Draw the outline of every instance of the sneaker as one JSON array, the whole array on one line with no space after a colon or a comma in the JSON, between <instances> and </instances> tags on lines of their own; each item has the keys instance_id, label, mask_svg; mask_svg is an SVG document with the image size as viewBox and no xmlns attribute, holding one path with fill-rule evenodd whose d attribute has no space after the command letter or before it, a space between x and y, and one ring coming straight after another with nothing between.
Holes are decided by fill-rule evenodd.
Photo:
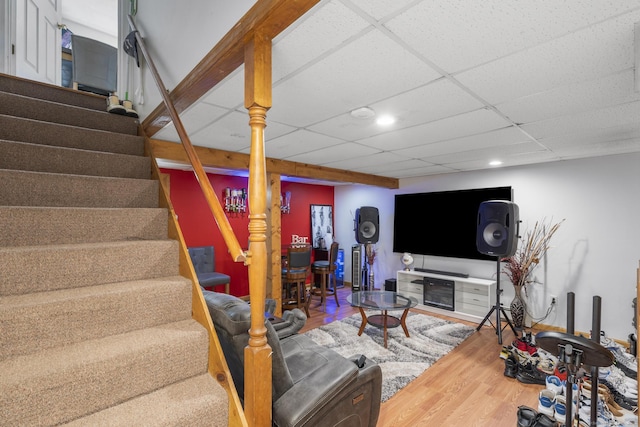
<instances>
[{"instance_id":1,"label":"sneaker","mask_svg":"<svg viewBox=\"0 0 640 427\"><path fill-rule=\"evenodd\" d=\"M546 389L542 389L539 394L538 405L538 412L548 415L550 417L554 417L554 403L556 395L553 391Z\"/></svg>"},{"instance_id":2,"label":"sneaker","mask_svg":"<svg viewBox=\"0 0 640 427\"><path fill-rule=\"evenodd\" d=\"M616 403L623 408L629 410L635 410L637 403L637 399L628 398L622 394L611 384L606 381L601 379L600 383L608 388L611 395Z\"/></svg>"},{"instance_id":3,"label":"sneaker","mask_svg":"<svg viewBox=\"0 0 640 427\"><path fill-rule=\"evenodd\" d=\"M512 346L518 349L518 350L526 352L532 355L536 353L537 352L537 348L536 346L531 344L524 339L520 338L517 338L514 342L513 340Z\"/></svg>"},{"instance_id":4,"label":"sneaker","mask_svg":"<svg viewBox=\"0 0 640 427\"><path fill-rule=\"evenodd\" d=\"M564 396L559 395L555 397L554 404L554 417L557 421L562 422L566 422L566 400Z\"/></svg>"},{"instance_id":5,"label":"sneaker","mask_svg":"<svg viewBox=\"0 0 640 427\"><path fill-rule=\"evenodd\" d=\"M514 356L510 355L505 361L505 366L504 375L511 378L516 378L518 371L518 363Z\"/></svg>"},{"instance_id":6,"label":"sneaker","mask_svg":"<svg viewBox=\"0 0 640 427\"><path fill-rule=\"evenodd\" d=\"M606 427L623 426L623 424L611 413L606 405L598 398L597 407L597 418L596 425L599 427L601 426ZM583 402L580 407L579 412L579 419L587 421L585 422L590 423L591 419L591 401L587 402Z\"/></svg>"},{"instance_id":7,"label":"sneaker","mask_svg":"<svg viewBox=\"0 0 640 427\"><path fill-rule=\"evenodd\" d=\"M627 388L633 391L637 394L638 387L638 383L636 379L630 378L624 374L624 372L615 365L610 365L612 366L601 368L599 370L599 379L606 379L610 382L620 382L625 384Z\"/></svg>"},{"instance_id":8,"label":"sneaker","mask_svg":"<svg viewBox=\"0 0 640 427\"><path fill-rule=\"evenodd\" d=\"M563 393L563 387L564 387L563 383L557 376L553 375L547 375L546 380L545 378L546 383L546 387L547 389L552 391L557 395L559 395Z\"/></svg>"},{"instance_id":9,"label":"sneaker","mask_svg":"<svg viewBox=\"0 0 640 427\"><path fill-rule=\"evenodd\" d=\"M501 350L500 355L499 357L504 360L506 360L511 354L512 356L512 347L510 346L503 346Z\"/></svg>"},{"instance_id":10,"label":"sneaker","mask_svg":"<svg viewBox=\"0 0 640 427\"><path fill-rule=\"evenodd\" d=\"M637 380L637 359L632 355L627 353L618 346L613 347L608 349L613 353L615 360L615 364L624 374L630 378Z\"/></svg>"},{"instance_id":11,"label":"sneaker","mask_svg":"<svg viewBox=\"0 0 640 427\"><path fill-rule=\"evenodd\" d=\"M628 398L633 399L638 399L637 389L635 389L627 383L624 379L617 375L609 375L600 381L605 381L608 383L607 386L611 385L621 394Z\"/></svg>"},{"instance_id":12,"label":"sneaker","mask_svg":"<svg viewBox=\"0 0 640 427\"><path fill-rule=\"evenodd\" d=\"M536 368L530 363L519 367L516 379L521 382L527 384L533 384L546 385L546 374Z\"/></svg>"},{"instance_id":13,"label":"sneaker","mask_svg":"<svg viewBox=\"0 0 640 427\"><path fill-rule=\"evenodd\" d=\"M554 375L558 377L561 381L566 381L567 379L567 373L566 366L562 365L556 365L555 369L554 370Z\"/></svg>"}]
</instances>

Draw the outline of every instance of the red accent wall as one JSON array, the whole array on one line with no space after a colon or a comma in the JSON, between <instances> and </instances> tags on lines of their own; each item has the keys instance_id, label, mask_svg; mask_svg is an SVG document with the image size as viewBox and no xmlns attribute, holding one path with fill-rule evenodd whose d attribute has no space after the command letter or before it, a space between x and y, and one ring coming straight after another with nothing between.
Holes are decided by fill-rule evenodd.
<instances>
[{"instance_id":1,"label":"red accent wall","mask_svg":"<svg viewBox=\"0 0 640 427\"><path fill-rule=\"evenodd\" d=\"M179 222L187 247L214 245L216 254L216 270L231 276L230 293L237 296L249 295L248 268L242 263L233 262L202 193L193 172L177 170L163 169L162 172L170 175L171 200ZM313 185L282 181L282 192L291 191L291 213L282 215L281 225L282 245L290 244L292 234L308 238L308 243L312 241L311 229L310 204L334 205L334 187L330 186ZM208 174L212 187L223 203L223 192L226 187L235 188L248 188L248 178L235 176ZM229 221L242 248L248 249L249 228L248 212L241 216L229 216Z\"/></svg>"}]
</instances>

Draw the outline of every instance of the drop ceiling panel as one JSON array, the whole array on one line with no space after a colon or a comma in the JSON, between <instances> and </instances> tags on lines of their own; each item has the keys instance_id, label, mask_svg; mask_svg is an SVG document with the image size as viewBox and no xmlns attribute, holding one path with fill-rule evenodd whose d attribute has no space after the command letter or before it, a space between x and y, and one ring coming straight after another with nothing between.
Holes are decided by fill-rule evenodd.
<instances>
[{"instance_id":1,"label":"drop ceiling panel","mask_svg":"<svg viewBox=\"0 0 640 427\"><path fill-rule=\"evenodd\" d=\"M610 141L605 143L599 142L591 144L586 144L579 146L568 146L559 148L553 151L560 157L569 159L611 155L629 153L640 151L640 138L626 139L627 140Z\"/></svg>"},{"instance_id":2,"label":"drop ceiling panel","mask_svg":"<svg viewBox=\"0 0 640 427\"><path fill-rule=\"evenodd\" d=\"M400 150L404 148L417 147L448 139L453 139L505 127L509 125L506 120L494 112L485 108L414 127L361 140L357 142L367 146L384 150Z\"/></svg>"},{"instance_id":3,"label":"drop ceiling panel","mask_svg":"<svg viewBox=\"0 0 640 427\"><path fill-rule=\"evenodd\" d=\"M210 90L200 101L230 109L243 107L244 99L244 65L242 65L219 84Z\"/></svg>"},{"instance_id":4,"label":"drop ceiling panel","mask_svg":"<svg viewBox=\"0 0 640 427\"><path fill-rule=\"evenodd\" d=\"M548 41L622 12L632 7L638 7L637 3L630 0L623 3L609 2L594 2L590 0L563 1L547 0L532 2L522 2L497 0L481 1L454 0L445 2L423 1L384 25L407 43L450 74L482 64Z\"/></svg>"},{"instance_id":5,"label":"drop ceiling panel","mask_svg":"<svg viewBox=\"0 0 640 427\"><path fill-rule=\"evenodd\" d=\"M294 126L307 126L410 89L420 86L439 77L437 73L378 31L373 30L300 73L276 86L273 92L273 107L270 113L273 119Z\"/></svg>"},{"instance_id":6,"label":"drop ceiling panel","mask_svg":"<svg viewBox=\"0 0 640 427\"><path fill-rule=\"evenodd\" d=\"M556 161L560 160L560 158L548 152L541 151L532 153L527 152L510 156L501 167L519 166L538 163ZM486 169L489 169L493 167L488 166L487 161L482 159L470 159L470 160L443 165L453 170L458 171L466 171Z\"/></svg>"},{"instance_id":7,"label":"drop ceiling panel","mask_svg":"<svg viewBox=\"0 0 640 427\"><path fill-rule=\"evenodd\" d=\"M414 1L415 0L396 0L392 1L386 0L351 0L352 3L367 14L377 20L380 20L389 15L394 14Z\"/></svg>"},{"instance_id":8,"label":"drop ceiling panel","mask_svg":"<svg viewBox=\"0 0 640 427\"><path fill-rule=\"evenodd\" d=\"M368 26L368 22L356 14L339 1L330 1L319 4L317 9L305 19L301 19L299 24L289 28L285 33L280 35L273 43L273 65L272 76L273 82L277 84L279 80L305 65L313 61L339 46Z\"/></svg>"},{"instance_id":9,"label":"drop ceiling panel","mask_svg":"<svg viewBox=\"0 0 640 427\"><path fill-rule=\"evenodd\" d=\"M515 122L520 123L531 123L556 117L563 116L614 105L621 103L626 103L636 100L640 100L640 92L634 92L634 78L632 70L627 70L603 78L561 87L548 91L520 98L497 105L497 108Z\"/></svg>"},{"instance_id":10,"label":"drop ceiling panel","mask_svg":"<svg viewBox=\"0 0 640 427\"><path fill-rule=\"evenodd\" d=\"M382 152L371 155L362 155L349 159L340 160L326 164L325 166L334 168L355 170L359 171L365 169L373 169L384 168L386 165L403 161L410 161L406 157L400 156L396 154L388 152Z\"/></svg>"},{"instance_id":11,"label":"drop ceiling panel","mask_svg":"<svg viewBox=\"0 0 640 427\"><path fill-rule=\"evenodd\" d=\"M329 147L290 157L288 160L294 161L302 163L307 163L319 165L324 165L341 160L350 158L354 158L358 156L365 156L374 154L381 151L353 143L344 143L337 147Z\"/></svg>"},{"instance_id":12,"label":"drop ceiling panel","mask_svg":"<svg viewBox=\"0 0 640 427\"><path fill-rule=\"evenodd\" d=\"M539 141L545 146L554 151L571 147L575 150L579 150L580 147L599 143L605 145L609 142L619 140L623 140L640 138L640 129L634 124L627 124L627 125L611 128L601 129L586 133L566 135L542 139Z\"/></svg>"},{"instance_id":13,"label":"drop ceiling panel","mask_svg":"<svg viewBox=\"0 0 640 427\"><path fill-rule=\"evenodd\" d=\"M473 69L455 76L460 82L492 104L499 103L559 87L565 85L592 80L631 68L633 64L633 24L640 20L640 12L635 12L567 35L563 37L519 52Z\"/></svg>"},{"instance_id":14,"label":"drop ceiling panel","mask_svg":"<svg viewBox=\"0 0 640 427\"><path fill-rule=\"evenodd\" d=\"M374 165L363 167L358 167L357 171L365 173L378 174L385 172L398 172L407 169L413 169L429 167L434 166L433 164L417 159L406 159L399 161L394 161L378 165Z\"/></svg>"},{"instance_id":15,"label":"drop ceiling panel","mask_svg":"<svg viewBox=\"0 0 640 427\"><path fill-rule=\"evenodd\" d=\"M398 178L409 178L413 177L433 175L456 172L456 170L444 166L438 165L434 165L432 166L426 166L421 168L409 169L400 170L392 173L381 173L380 175L393 177Z\"/></svg>"},{"instance_id":16,"label":"drop ceiling panel","mask_svg":"<svg viewBox=\"0 0 640 427\"><path fill-rule=\"evenodd\" d=\"M511 155L519 153L533 153L545 150L534 142L525 142L521 143L501 146L496 146L482 147L466 151L450 152L445 154L421 156L422 160L435 164L440 164L449 165L478 159L484 162L486 167L491 160L506 158Z\"/></svg>"},{"instance_id":17,"label":"drop ceiling panel","mask_svg":"<svg viewBox=\"0 0 640 427\"><path fill-rule=\"evenodd\" d=\"M554 118L521 126L524 130L539 139L568 134L585 134L603 129L610 129L615 132L616 127L627 125L635 129L640 129L640 101L629 103L602 109L589 111L568 116Z\"/></svg>"},{"instance_id":18,"label":"drop ceiling panel","mask_svg":"<svg viewBox=\"0 0 640 427\"><path fill-rule=\"evenodd\" d=\"M293 132L271 139L266 142L266 156L281 159L288 159L294 156L323 148L335 147L345 142L339 139L333 138L303 129L300 129Z\"/></svg>"},{"instance_id":19,"label":"drop ceiling panel","mask_svg":"<svg viewBox=\"0 0 640 427\"><path fill-rule=\"evenodd\" d=\"M198 103L180 115L180 118L189 138L203 128L209 125L212 120L216 120L228 113L228 110L205 103ZM176 142L179 141L179 136L172 121L153 137L157 139L162 139Z\"/></svg>"},{"instance_id":20,"label":"drop ceiling panel","mask_svg":"<svg viewBox=\"0 0 640 427\"><path fill-rule=\"evenodd\" d=\"M250 138L251 130L248 123L249 118L247 113L234 111L230 113L198 132L191 136L192 142L196 145L230 151L235 151L244 152L250 148ZM294 131L290 127L274 122L270 122L265 130L265 138L275 138L279 136Z\"/></svg>"},{"instance_id":21,"label":"drop ceiling panel","mask_svg":"<svg viewBox=\"0 0 640 427\"><path fill-rule=\"evenodd\" d=\"M312 126L309 129L330 135L350 140L357 140L388 132L442 119L446 117L468 112L483 107L482 103L448 79L443 78L379 102L369 105L375 112L377 116L388 114L396 118L396 123L388 127L382 127L375 124L376 117L365 119L354 118L348 112Z\"/></svg>"},{"instance_id":22,"label":"drop ceiling panel","mask_svg":"<svg viewBox=\"0 0 640 427\"><path fill-rule=\"evenodd\" d=\"M515 126L465 137L422 145L418 147L396 151L397 154L424 159L451 153L470 152L478 149L496 147L502 147L508 145L519 144L525 142L530 142L530 139Z\"/></svg>"}]
</instances>

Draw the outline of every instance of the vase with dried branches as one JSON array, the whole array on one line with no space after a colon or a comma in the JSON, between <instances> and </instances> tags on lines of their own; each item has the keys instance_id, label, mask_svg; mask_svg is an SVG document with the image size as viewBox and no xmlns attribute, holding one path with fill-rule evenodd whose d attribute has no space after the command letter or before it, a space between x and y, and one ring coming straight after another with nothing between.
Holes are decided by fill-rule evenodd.
<instances>
[{"instance_id":1,"label":"vase with dried branches","mask_svg":"<svg viewBox=\"0 0 640 427\"><path fill-rule=\"evenodd\" d=\"M564 220L555 223L545 220L536 222L533 228L525 233L521 239L514 255L501 259L505 264L502 271L509 279L514 286L515 296L511 304L511 314L513 323L516 328L521 328L524 324L524 315L526 307L522 295L522 291L526 291L527 286L534 281L532 276L533 272L550 247L550 241Z\"/></svg>"},{"instance_id":2,"label":"vase with dried branches","mask_svg":"<svg viewBox=\"0 0 640 427\"><path fill-rule=\"evenodd\" d=\"M373 269L373 265L375 261L376 253L376 249L374 245L368 242L365 246L365 250L366 260L369 266L368 273L369 277L368 278L368 290L375 290L375 278Z\"/></svg>"}]
</instances>

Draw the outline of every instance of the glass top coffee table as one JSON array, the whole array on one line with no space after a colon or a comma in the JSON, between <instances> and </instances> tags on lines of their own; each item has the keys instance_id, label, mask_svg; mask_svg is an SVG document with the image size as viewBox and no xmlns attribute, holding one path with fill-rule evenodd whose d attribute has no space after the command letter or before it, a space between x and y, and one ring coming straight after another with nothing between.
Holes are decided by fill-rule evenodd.
<instances>
[{"instance_id":1,"label":"glass top coffee table","mask_svg":"<svg viewBox=\"0 0 640 427\"><path fill-rule=\"evenodd\" d=\"M414 298L401 295L396 292L388 291L362 291L353 293L347 297L347 301L353 306L358 308L362 317L362 322L357 336L361 336L367 324L383 329L384 343L384 347L387 348L387 332L388 328L402 327L407 337L409 337L409 333L405 322L410 308L415 307L418 301ZM366 316L365 309L376 310L380 310L382 314L378 315ZM388 314L388 311L395 311L404 310L400 318Z\"/></svg>"}]
</instances>

